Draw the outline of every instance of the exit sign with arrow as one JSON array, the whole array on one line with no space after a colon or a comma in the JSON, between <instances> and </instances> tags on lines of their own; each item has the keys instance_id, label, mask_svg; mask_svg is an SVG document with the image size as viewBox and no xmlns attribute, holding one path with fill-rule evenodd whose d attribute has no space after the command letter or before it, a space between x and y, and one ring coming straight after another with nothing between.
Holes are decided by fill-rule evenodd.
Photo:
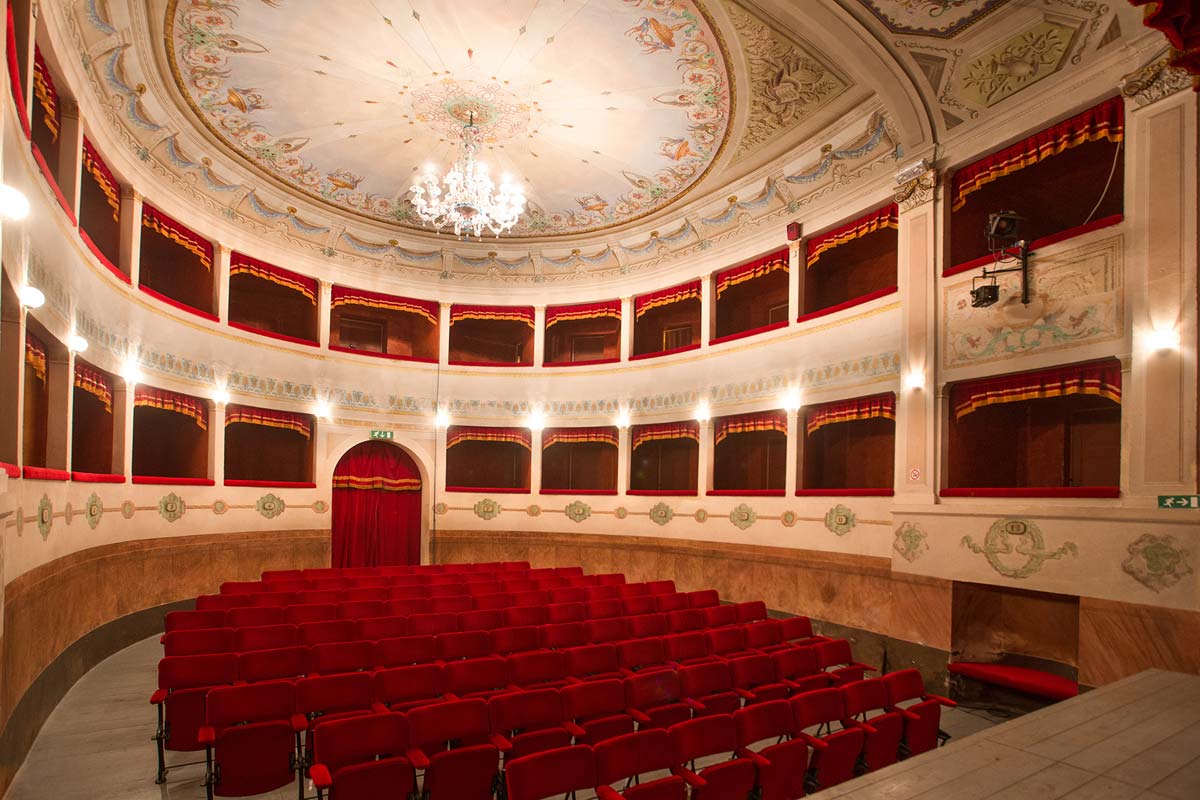
<instances>
[{"instance_id":1,"label":"exit sign with arrow","mask_svg":"<svg viewBox=\"0 0 1200 800\"><path fill-rule=\"evenodd\" d=\"M375 439L392 440L394 437L394 432L389 430L372 430L370 433L370 438Z\"/></svg>"},{"instance_id":2,"label":"exit sign with arrow","mask_svg":"<svg viewBox=\"0 0 1200 800\"><path fill-rule=\"evenodd\" d=\"M1158 497L1158 507L1169 509L1200 509L1200 495L1167 495Z\"/></svg>"}]
</instances>

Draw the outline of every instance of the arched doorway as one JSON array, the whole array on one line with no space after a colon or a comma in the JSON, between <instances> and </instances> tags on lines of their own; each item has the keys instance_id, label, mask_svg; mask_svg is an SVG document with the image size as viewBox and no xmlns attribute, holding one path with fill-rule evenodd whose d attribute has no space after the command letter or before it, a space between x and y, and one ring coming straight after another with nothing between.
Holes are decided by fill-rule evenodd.
<instances>
[{"instance_id":1,"label":"arched doorway","mask_svg":"<svg viewBox=\"0 0 1200 800\"><path fill-rule=\"evenodd\" d=\"M341 457L334 469L332 500L332 543L331 562L333 567L348 567L416 564L420 562L422 518L422 481L417 464L402 448L383 441L367 441L354 446Z\"/></svg>"}]
</instances>

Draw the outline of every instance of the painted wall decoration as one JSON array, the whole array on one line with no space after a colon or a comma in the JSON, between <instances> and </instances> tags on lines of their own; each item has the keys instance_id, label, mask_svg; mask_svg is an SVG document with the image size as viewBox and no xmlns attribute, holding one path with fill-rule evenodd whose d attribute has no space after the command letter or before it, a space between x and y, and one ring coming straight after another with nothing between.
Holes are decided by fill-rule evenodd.
<instances>
[{"instance_id":1,"label":"painted wall decoration","mask_svg":"<svg viewBox=\"0 0 1200 800\"><path fill-rule=\"evenodd\" d=\"M476 515L481 519L485 520L490 520L501 514L501 505L493 499L488 498L484 498L475 503L473 510Z\"/></svg>"},{"instance_id":2,"label":"painted wall decoration","mask_svg":"<svg viewBox=\"0 0 1200 800\"><path fill-rule=\"evenodd\" d=\"M576 500L566 506L564 512L567 518L577 523L581 523L592 515L592 509L588 504L580 500Z\"/></svg>"},{"instance_id":3,"label":"painted wall decoration","mask_svg":"<svg viewBox=\"0 0 1200 800\"><path fill-rule=\"evenodd\" d=\"M158 506L158 511L161 517L169 523L173 523L182 517L186 511L186 504L184 500L173 492L159 499Z\"/></svg>"},{"instance_id":4,"label":"painted wall decoration","mask_svg":"<svg viewBox=\"0 0 1200 800\"><path fill-rule=\"evenodd\" d=\"M926 35L947 38L954 36L1005 4L1008 0L859 0L863 5L893 33Z\"/></svg>"},{"instance_id":5,"label":"painted wall decoration","mask_svg":"<svg viewBox=\"0 0 1200 800\"><path fill-rule=\"evenodd\" d=\"M844 536L856 526L856 514L845 505L839 504L828 510L824 519L825 528L839 536Z\"/></svg>"},{"instance_id":6,"label":"painted wall decoration","mask_svg":"<svg viewBox=\"0 0 1200 800\"><path fill-rule=\"evenodd\" d=\"M918 524L911 522L905 522L896 529L894 537L893 550L907 562L913 563L925 552L929 549L927 541L928 535Z\"/></svg>"},{"instance_id":7,"label":"painted wall decoration","mask_svg":"<svg viewBox=\"0 0 1200 800\"><path fill-rule=\"evenodd\" d=\"M284 512L286 505L282 499L273 494L269 493L261 497L256 501L255 510L266 519L274 519Z\"/></svg>"},{"instance_id":8,"label":"painted wall decoration","mask_svg":"<svg viewBox=\"0 0 1200 800\"><path fill-rule=\"evenodd\" d=\"M1054 550L1047 550L1045 540L1039 526L1031 520L1006 518L995 522L986 534L982 545L976 543L970 535L963 537L961 543L973 553L984 555L991 567L998 573L1006 577L1018 579L1030 577L1040 571L1046 561L1060 559L1066 556L1077 556L1079 551L1076 545L1069 541Z\"/></svg>"},{"instance_id":9,"label":"painted wall decoration","mask_svg":"<svg viewBox=\"0 0 1200 800\"><path fill-rule=\"evenodd\" d=\"M1147 588L1155 592L1160 592L1173 586L1187 576L1192 574L1193 570L1188 560L1190 553L1175 536L1165 535L1144 534L1126 547L1129 555L1121 564L1124 572Z\"/></svg>"},{"instance_id":10,"label":"painted wall decoration","mask_svg":"<svg viewBox=\"0 0 1200 800\"><path fill-rule=\"evenodd\" d=\"M85 510L85 517L89 527L94 530L99 524L104 512L103 502L97 493L93 492L86 501Z\"/></svg>"},{"instance_id":11,"label":"painted wall decoration","mask_svg":"<svg viewBox=\"0 0 1200 800\"><path fill-rule=\"evenodd\" d=\"M390 17L373 4L351 4L337 9L336 36L330 36L329 5L315 0L276 3L231 1L219 4L178 3L167 20L167 47L179 90L203 124L243 159L307 196L373 219L419 228L406 199L412 173L430 158L443 170L455 157L458 131L471 120L480 130L493 171L509 173L528 188L529 207L515 234L530 236L576 233L628 222L671 203L707 173L724 144L730 113L730 86L725 54L700 4L651 0L538 6L439 4ZM486 37L463 37L483 23Z\"/></svg>"},{"instance_id":12,"label":"painted wall decoration","mask_svg":"<svg viewBox=\"0 0 1200 800\"><path fill-rule=\"evenodd\" d=\"M44 540L47 539L53 526L53 504L47 495L43 495L38 505L36 520L38 530Z\"/></svg>"},{"instance_id":13,"label":"painted wall decoration","mask_svg":"<svg viewBox=\"0 0 1200 800\"><path fill-rule=\"evenodd\" d=\"M663 502L658 502L649 511L649 517L651 521L660 526L664 526L671 521L674 515L674 511L670 506Z\"/></svg>"},{"instance_id":14,"label":"painted wall decoration","mask_svg":"<svg viewBox=\"0 0 1200 800\"><path fill-rule=\"evenodd\" d=\"M969 102L986 107L990 107L1054 73L1063 65L1075 32L1072 27L1049 21L1044 21L1006 41L972 61L966 68L961 80L960 96Z\"/></svg>"},{"instance_id":15,"label":"painted wall decoration","mask_svg":"<svg viewBox=\"0 0 1200 800\"><path fill-rule=\"evenodd\" d=\"M734 526L741 530L745 530L752 526L757 520L757 515L754 509L743 502L737 506L730 512L729 519Z\"/></svg>"}]
</instances>

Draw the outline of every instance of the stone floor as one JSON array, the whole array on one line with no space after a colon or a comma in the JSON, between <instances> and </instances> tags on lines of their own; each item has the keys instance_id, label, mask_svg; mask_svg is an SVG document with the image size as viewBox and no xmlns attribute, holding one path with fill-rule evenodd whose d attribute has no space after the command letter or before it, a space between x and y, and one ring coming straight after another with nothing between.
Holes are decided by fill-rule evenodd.
<instances>
[{"instance_id":1,"label":"stone floor","mask_svg":"<svg viewBox=\"0 0 1200 800\"><path fill-rule=\"evenodd\" d=\"M1200 677L1151 671L1002 725L987 712L958 709L945 713L942 726L955 737L946 748L819 793L828 798L896 800L946 798L1069 798L1076 800L1128 798L1194 800L1200 797ZM202 800L202 765L175 767L162 787L154 784L153 710L148 702L161 649L155 637L127 648L98 665L74 686L47 721L6 796L8 800L90 800L98 796L135 800ZM288 800L297 796L295 784L261 798ZM192 754L168 754L169 764L190 761Z\"/></svg>"}]
</instances>

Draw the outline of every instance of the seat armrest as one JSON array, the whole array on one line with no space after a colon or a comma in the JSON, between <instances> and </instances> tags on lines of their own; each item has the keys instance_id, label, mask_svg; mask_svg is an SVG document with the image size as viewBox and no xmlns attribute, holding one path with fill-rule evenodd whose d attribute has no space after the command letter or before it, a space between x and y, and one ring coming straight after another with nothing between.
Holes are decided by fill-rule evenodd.
<instances>
[{"instance_id":1,"label":"seat armrest","mask_svg":"<svg viewBox=\"0 0 1200 800\"><path fill-rule=\"evenodd\" d=\"M488 736L488 740L502 752L507 754L512 751L513 745L511 741L503 735L495 733L490 733Z\"/></svg>"},{"instance_id":2,"label":"seat armrest","mask_svg":"<svg viewBox=\"0 0 1200 800\"><path fill-rule=\"evenodd\" d=\"M316 788L322 790L326 790L331 787L332 781L328 768L323 764L315 764L310 767L309 774Z\"/></svg>"},{"instance_id":3,"label":"seat armrest","mask_svg":"<svg viewBox=\"0 0 1200 800\"><path fill-rule=\"evenodd\" d=\"M623 800L622 796L608 785L602 785L595 788L595 791L597 800Z\"/></svg>"},{"instance_id":4,"label":"seat armrest","mask_svg":"<svg viewBox=\"0 0 1200 800\"><path fill-rule=\"evenodd\" d=\"M885 707L885 711L897 713L905 719L911 721L919 721L921 718L916 714L905 708L896 706Z\"/></svg>"},{"instance_id":5,"label":"seat armrest","mask_svg":"<svg viewBox=\"0 0 1200 800\"><path fill-rule=\"evenodd\" d=\"M815 750L820 751L827 750L829 746L826 742L802 731L796 734L794 738L799 739Z\"/></svg>"},{"instance_id":6,"label":"seat armrest","mask_svg":"<svg viewBox=\"0 0 1200 800\"><path fill-rule=\"evenodd\" d=\"M878 668L874 666L869 665L859 662L855 661L846 666L862 669L869 672L877 672Z\"/></svg>"},{"instance_id":7,"label":"seat armrest","mask_svg":"<svg viewBox=\"0 0 1200 800\"><path fill-rule=\"evenodd\" d=\"M769 759L759 753L744 747L740 747L735 750L736 755L741 758L748 759L758 768L768 768L771 764Z\"/></svg>"},{"instance_id":8,"label":"seat armrest","mask_svg":"<svg viewBox=\"0 0 1200 800\"><path fill-rule=\"evenodd\" d=\"M750 701L756 700L757 696L751 691L736 687L732 690L741 698Z\"/></svg>"},{"instance_id":9,"label":"seat armrest","mask_svg":"<svg viewBox=\"0 0 1200 800\"><path fill-rule=\"evenodd\" d=\"M620 667L619 672L625 677L631 677L636 674L635 670L624 667Z\"/></svg>"},{"instance_id":10,"label":"seat armrest","mask_svg":"<svg viewBox=\"0 0 1200 800\"><path fill-rule=\"evenodd\" d=\"M198 742L206 746L211 746L215 741L215 729L211 726L203 726L199 728L198 735Z\"/></svg>"},{"instance_id":11,"label":"seat armrest","mask_svg":"<svg viewBox=\"0 0 1200 800\"><path fill-rule=\"evenodd\" d=\"M304 714L296 713L291 716L291 724L294 731L298 733L307 729L308 727L308 721Z\"/></svg>"},{"instance_id":12,"label":"seat armrest","mask_svg":"<svg viewBox=\"0 0 1200 800\"><path fill-rule=\"evenodd\" d=\"M565 679L568 685L577 685L586 682L582 679L577 677L571 676L565 676Z\"/></svg>"},{"instance_id":13,"label":"seat armrest","mask_svg":"<svg viewBox=\"0 0 1200 800\"><path fill-rule=\"evenodd\" d=\"M707 707L702 703L692 698L684 698L684 703L694 710L699 712L703 712L707 710Z\"/></svg>"},{"instance_id":14,"label":"seat armrest","mask_svg":"<svg viewBox=\"0 0 1200 800\"><path fill-rule=\"evenodd\" d=\"M640 724L650 724L651 720L649 716L637 709L630 708L626 711L634 720Z\"/></svg>"},{"instance_id":15,"label":"seat armrest","mask_svg":"<svg viewBox=\"0 0 1200 800\"><path fill-rule=\"evenodd\" d=\"M571 735L577 739L583 738L586 734L585 729L572 721L564 721L563 726Z\"/></svg>"},{"instance_id":16,"label":"seat armrest","mask_svg":"<svg viewBox=\"0 0 1200 800\"><path fill-rule=\"evenodd\" d=\"M429 760L424 752L413 747L406 752L406 756L415 769L424 770L428 768L430 764Z\"/></svg>"},{"instance_id":17,"label":"seat armrest","mask_svg":"<svg viewBox=\"0 0 1200 800\"><path fill-rule=\"evenodd\" d=\"M373 702L371 708L374 713L387 713L390 709L386 704L382 703L375 701L377 702Z\"/></svg>"},{"instance_id":18,"label":"seat armrest","mask_svg":"<svg viewBox=\"0 0 1200 800\"><path fill-rule=\"evenodd\" d=\"M448 692L443 695L444 699L448 702L455 702L463 699L454 693Z\"/></svg>"},{"instance_id":19,"label":"seat armrest","mask_svg":"<svg viewBox=\"0 0 1200 800\"><path fill-rule=\"evenodd\" d=\"M842 720L843 728L858 728L868 734L874 735L878 733L879 730L869 724L858 720L851 719L849 720Z\"/></svg>"},{"instance_id":20,"label":"seat armrest","mask_svg":"<svg viewBox=\"0 0 1200 800\"><path fill-rule=\"evenodd\" d=\"M163 703L167 697L169 693L167 689L159 688L151 695L150 703L154 705L159 705Z\"/></svg>"},{"instance_id":21,"label":"seat armrest","mask_svg":"<svg viewBox=\"0 0 1200 800\"><path fill-rule=\"evenodd\" d=\"M679 765L671 768L672 773L682 778L693 790L700 791L707 788L707 782L697 774L683 766Z\"/></svg>"},{"instance_id":22,"label":"seat armrest","mask_svg":"<svg viewBox=\"0 0 1200 800\"><path fill-rule=\"evenodd\" d=\"M957 707L958 703L957 702L946 697L934 694L927 694L924 699L935 701L941 705L949 707Z\"/></svg>"},{"instance_id":23,"label":"seat armrest","mask_svg":"<svg viewBox=\"0 0 1200 800\"><path fill-rule=\"evenodd\" d=\"M663 663L673 670L679 670L683 666L683 662L667 659Z\"/></svg>"}]
</instances>

